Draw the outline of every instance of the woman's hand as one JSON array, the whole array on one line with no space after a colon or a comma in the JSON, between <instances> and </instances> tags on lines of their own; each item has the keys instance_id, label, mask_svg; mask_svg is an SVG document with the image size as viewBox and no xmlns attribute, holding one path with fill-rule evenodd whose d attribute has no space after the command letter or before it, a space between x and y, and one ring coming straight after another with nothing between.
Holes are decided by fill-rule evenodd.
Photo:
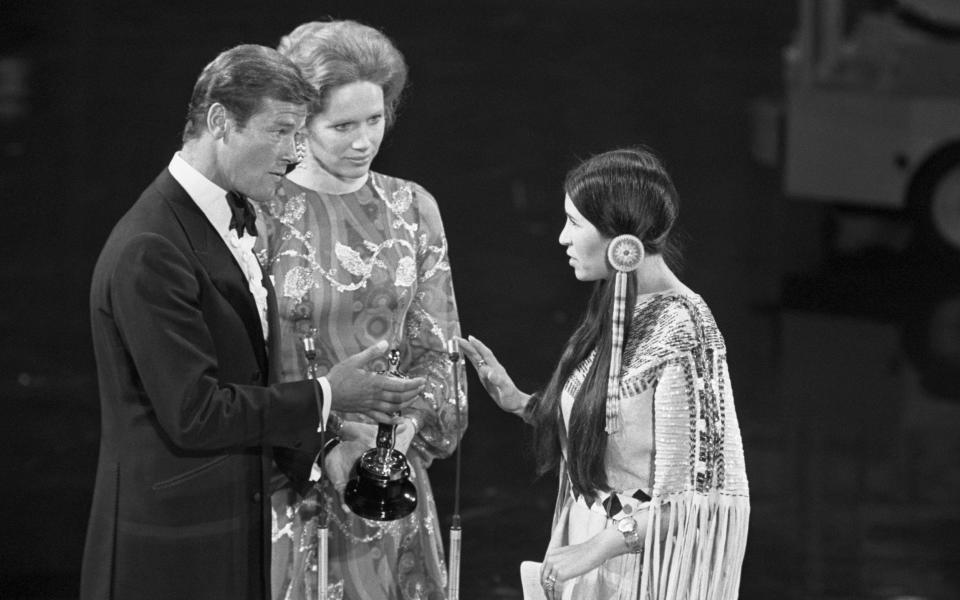
<instances>
[{"instance_id":1,"label":"woman's hand","mask_svg":"<svg viewBox=\"0 0 960 600\"><path fill-rule=\"evenodd\" d=\"M324 463L328 478L337 490L342 493L348 481L353 467L359 457L367 450L376 446L376 439L379 425L354 421L344 421L339 432L340 443L325 456ZM416 432L413 420L408 417L401 417L398 422L395 438L395 448L401 452L406 453Z\"/></svg>"},{"instance_id":2,"label":"woman's hand","mask_svg":"<svg viewBox=\"0 0 960 600\"><path fill-rule=\"evenodd\" d=\"M324 456L324 467L327 477L336 490L342 495L349 480L353 466L362 453L370 447L363 443L355 441L340 442Z\"/></svg>"},{"instance_id":3,"label":"woman's hand","mask_svg":"<svg viewBox=\"0 0 960 600\"><path fill-rule=\"evenodd\" d=\"M341 443L346 442L357 442L368 448L376 447L376 438L379 425L355 421L344 420L339 433Z\"/></svg>"},{"instance_id":4,"label":"woman's hand","mask_svg":"<svg viewBox=\"0 0 960 600\"><path fill-rule=\"evenodd\" d=\"M598 567L606 560L629 551L621 533L615 528L607 528L588 540L580 544L548 548L544 558L541 573L541 582L548 600L559 600L562 596L562 590L566 581L584 574Z\"/></svg>"},{"instance_id":5,"label":"woman's hand","mask_svg":"<svg viewBox=\"0 0 960 600\"><path fill-rule=\"evenodd\" d=\"M375 445L376 441L377 425L353 421L344 421L339 432L340 442L324 457L324 466L328 478L338 492L342 494L348 482L353 466L362 453Z\"/></svg>"},{"instance_id":6,"label":"woman's hand","mask_svg":"<svg viewBox=\"0 0 960 600\"><path fill-rule=\"evenodd\" d=\"M376 447L378 429L379 425L352 421L345 421L342 426L340 432L341 443L346 442L357 442L366 449ZM396 425L394 448L405 454L409 447L416 433L416 429L413 420L409 417L399 417L394 420Z\"/></svg>"},{"instance_id":7,"label":"woman's hand","mask_svg":"<svg viewBox=\"0 0 960 600\"><path fill-rule=\"evenodd\" d=\"M413 439L417 432L413 419L406 417L401 417L397 426L395 433L395 449L402 453L406 454Z\"/></svg>"},{"instance_id":8,"label":"woman's hand","mask_svg":"<svg viewBox=\"0 0 960 600\"><path fill-rule=\"evenodd\" d=\"M469 335L468 339L457 337L461 350L474 367L484 388L501 409L521 417L529 399L529 395L520 391L490 349L483 344L479 339Z\"/></svg>"},{"instance_id":9,"label":"woman's hand","mask_svg":"<svg viewBox=\"0 0 960 600\"><path fill-rule=\"evenodd\" d=\"M342 426L339 435L341 442L356 442L358 446L368 449L375 447L377 443L378 425L353 421L345 421ZM396 428L395 433L394 448L405 454L416 434L416 429L413 418L407 417L400 417L395 419Z\"/></svg>"}]
</instances>

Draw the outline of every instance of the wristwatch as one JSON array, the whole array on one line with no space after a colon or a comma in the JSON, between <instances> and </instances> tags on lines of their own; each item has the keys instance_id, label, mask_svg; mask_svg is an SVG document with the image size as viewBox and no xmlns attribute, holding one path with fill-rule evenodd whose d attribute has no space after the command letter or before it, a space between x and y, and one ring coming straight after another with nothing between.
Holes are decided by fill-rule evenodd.
<instances>
[{"instance_id":1,"label":"wristwatch","mask_svg":"<svg viewBox=\"0 0 960 600\"><path fill-rule=\"evenodd\" d=\"M633 553L640 553L644 549L638 533L638 525L636 520L632 517L622 517L617 523L617 528L622 534L629 550Z\"/></svg>"}]
</instances>

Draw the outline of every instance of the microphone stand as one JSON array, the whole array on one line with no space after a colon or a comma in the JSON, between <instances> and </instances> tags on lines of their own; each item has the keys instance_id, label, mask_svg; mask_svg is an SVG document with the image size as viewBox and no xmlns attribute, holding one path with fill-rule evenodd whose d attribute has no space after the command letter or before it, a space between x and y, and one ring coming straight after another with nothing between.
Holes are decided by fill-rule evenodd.
<instances>
[{"instance_id":1,"label":"microphone stand","mask_svg":"<svg viewBox=\"0 0 960 600\"><path fill-rule=\"evenodd\" d=\"M454 508L449 535L449 546L450 552L448 574L448 587L447 591L449 600L459 600L462 535L460 509L461 453L462 437L455 450L455 481ZM461 356L458 343L455 339L447 340L446 348L452 366L454 394L456 409L457 430L462 433L461 412L461 402L459 380L459 363Z\"/></svg>"},{"instance_id":2,"label":"microphone stand","mask_svg":"<svg viewBox=\"0 0 960 600\"><path fill-rule=\"evenodd\" d=\"M320 478L316 483L318 510L318 521L316 534L317 540L317 600L327 600L329 576L329 550L328 546L329 532L329 519L326 507L326 501L323 489L323 479L326 475L325 468L323 462L326 449L326 424L321 422L319 429L321 450L320 457ZM317 354L314 337L316 333L315 329L311 327L309 335L302 337L305 356L308 362L307 372L310 379L315 381L318 375ZM314 396L318 406L320 406L319 383L314 382Z\"/></svg>"}]
</instances>

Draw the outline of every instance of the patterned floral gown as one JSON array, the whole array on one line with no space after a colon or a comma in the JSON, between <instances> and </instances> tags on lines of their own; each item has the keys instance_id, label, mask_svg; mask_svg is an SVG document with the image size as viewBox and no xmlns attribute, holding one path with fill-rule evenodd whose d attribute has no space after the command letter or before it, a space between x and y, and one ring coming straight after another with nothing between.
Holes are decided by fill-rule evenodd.
<instances>
[{"instance_id":1,"label":"patterned floral gown","mask_svg":"<svg viewBox=\"0 0 960 600\"><path fill-rule=\"evenodd\" d=\"M419 430L407 453L418 494L418 506L412 515L386 524L363 519L343 510L340 486L325 482L322 498L329 512L330 597L356 599L445 599L446 574L441 534L427 471L432 459L450 456L464 431L458 428L449 361L444 353L445 341L460 333L443 226L435 199L418 184L371 172L367 183L356 192L342 195L320 194L287 180L279 199L258 205L259 257L274 278L280 309L283 380L304 379L307 366L300 337L314 327L321 376L336 363L384 339L401 350L401 371L411 377L426 377L427 388L405 414L419 422ZM316 598L316 495L301 498L286 485L273 494L273 554L272 587L274 600ZM461 389L461 425L466 427L466 393ZM366 447L341 444L339 450L357 455ZM345 420L371 421L361 414L339 414ZM386 361L374 361L371 370L387 370Z\"/></svg>"},{"instance_id":2,"label":"patterned floral gown","mask_svg":"<svg viewBox=\"0 0 960 600\"><path fill-rule=\"evenodd\" d=\"M740 432L727 369L725 344L709 309L699 295L674 292L640 295L633 313L630 336L624 343L620 390L621 429L608 437L606 460L607 482L613 489L590 498L574 494L566 470L562 468L551 546L583 543L628 515L648 525L643 553L618 555L582 576L563 583L563 599L673 600L694 599L728 600L737 597L749 517L749 493ZM595 357L592 353L571 375L562 394L561 411L567 427L574 400Z\"/></svg>"}]
</instances>

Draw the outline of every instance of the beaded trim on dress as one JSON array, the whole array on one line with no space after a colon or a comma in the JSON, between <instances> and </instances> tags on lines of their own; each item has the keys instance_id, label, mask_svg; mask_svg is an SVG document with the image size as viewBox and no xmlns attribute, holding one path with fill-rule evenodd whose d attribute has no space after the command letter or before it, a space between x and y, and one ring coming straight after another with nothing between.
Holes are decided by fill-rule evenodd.
<instances>
[{"instance_id":1,"label":"beaded trim on dress","mask_svg":"<svg viewBox=\"0 0 960 600\"><path fill-rule=\"evenodd\" d=\"M631 335L625 344L620 389L621 397L635 396L652 388L654 392L654 433L656 446L653 484L642 565L625 562L621 581L637 587L623 591L619 597L669 600L689 598L724 599L737 597L749 522L749 493L742 444L727 368L725 343L708 308L700 297L670 292L642 297L634 310ZM575 396L592 361L593 354L572 373L564 391ZM569 485L561 480L561 501Z\"/></svg>"}]
</instances>

